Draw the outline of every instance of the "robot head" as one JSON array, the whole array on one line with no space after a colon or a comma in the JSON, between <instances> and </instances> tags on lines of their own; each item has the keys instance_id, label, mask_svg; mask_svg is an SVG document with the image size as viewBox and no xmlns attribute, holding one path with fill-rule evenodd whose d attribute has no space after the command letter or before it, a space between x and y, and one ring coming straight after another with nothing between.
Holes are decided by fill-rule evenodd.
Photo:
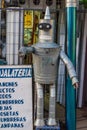
<instances>
[{"instance_id":1,"label":"robot head","mask_svg":"<svg viewBox=\"0 0 87 130\"><path fill-rule=\"evenodd\" d=\"M53 29L54 22L53 24L54 21L50 19L50 14L49 7L47 6L45 14L44 19L41 19L39 25L38 24L39 32L39 42L53 42L53 35L54 27Z\"/></svg>"}]
</instances>

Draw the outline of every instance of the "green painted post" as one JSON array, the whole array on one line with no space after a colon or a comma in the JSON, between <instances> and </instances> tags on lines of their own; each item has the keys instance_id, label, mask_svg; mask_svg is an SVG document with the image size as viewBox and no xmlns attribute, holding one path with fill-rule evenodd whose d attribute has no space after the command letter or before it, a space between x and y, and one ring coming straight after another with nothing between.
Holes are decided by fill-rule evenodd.
<instances>
[{"instance_id":1,"label":"green painted post","mask_svg":"<svg viewBox=\"0 0 87 130\"><path fill-rule=\"evenodd\" d=\"M76 65L76 1L74 0L67 0L66 3L66 40L67 50L67 54L74 66ZM73 87L69 76L67 74L66 85L66 96L65 94L66 98L66 126L67 130L76 130L76 93L74 88Z\"/></svg>"}]
</instances>

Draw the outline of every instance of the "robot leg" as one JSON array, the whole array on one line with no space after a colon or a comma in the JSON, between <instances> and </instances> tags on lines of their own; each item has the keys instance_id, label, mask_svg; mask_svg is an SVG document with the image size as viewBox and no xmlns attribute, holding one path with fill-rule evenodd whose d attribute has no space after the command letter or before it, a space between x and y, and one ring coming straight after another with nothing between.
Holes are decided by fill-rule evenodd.
<instances>
[{"instance_id":1,"label":"robot leg","mask_svg":"<svg viewBox=\"0 0 87 130\"><path fill-rule=\"evenodd\" d=\"M41 84L37 83L36 82L37 92L37 111L36 115L37 115L35 123L35 126L44 126L43 112L43 86Z\"/></svg>"},{"instance_id":2,"label":"robot leg","mask_svg":"<svg viewBox=\"0 0 87 130\"><path fill-rule=\"evenodd\" d=\"M49 108L49 113L48 124L49 126L53 126L56 125L55 112L55 105L56 107L55 97L56 93L55 95L55 84L51 85L50 86L50 95Z\"/></svg>"}]
</instances>

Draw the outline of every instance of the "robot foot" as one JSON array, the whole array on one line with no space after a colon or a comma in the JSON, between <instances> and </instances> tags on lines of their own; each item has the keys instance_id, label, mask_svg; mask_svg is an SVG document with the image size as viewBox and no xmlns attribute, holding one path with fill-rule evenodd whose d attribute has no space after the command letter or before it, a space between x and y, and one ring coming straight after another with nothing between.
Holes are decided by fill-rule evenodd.
<instances>
[{"instance_id":1,"label":"robot foot","mask_svg":"<svg viewBox=\"0 0 87 130\"><path fill-rule=\"evenodd\" d=\"M49 118L47 124L50 126L55 126L57 124L55 119Z\"/></svg>"},{"instance_id":2,"label":"robot foot","mask_svg":"<svg viewBox=\"0 0 87 130\"><path fill-rule=\"evenodd\" d=\"M44 126L45 124L44 125L44 120L40 119L36 119L35 123L36 124L34 125L39 127L40 126Z\"/></svg>"}]
</instances>

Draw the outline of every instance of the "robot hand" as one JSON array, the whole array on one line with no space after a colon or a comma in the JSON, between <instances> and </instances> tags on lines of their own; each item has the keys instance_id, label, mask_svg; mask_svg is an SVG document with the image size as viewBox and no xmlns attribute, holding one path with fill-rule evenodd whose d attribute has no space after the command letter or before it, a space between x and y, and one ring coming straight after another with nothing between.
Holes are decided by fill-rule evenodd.
<instances>
[{"instance_id":1,"label":"robot hand","mask_svg":"<svg viewBox=\"0 0 87 130\"><path fill-rule=\"evenodd\" d=\"M73 77L72 78L72 85L75 87L73 88L78 88L79 86L79 82L76 76L75 76Z\"/></svg>"},{"instance_id":2,"label":"robot hand","mask_svg":"<svg viewBox=\"0 0 87 130\"><path fill-rule=\"evenodd\" d=\"M78 88L79 87L79 83L78 82L74 84L73 83L74 88Z\"/></svg>"}]
</instances>

